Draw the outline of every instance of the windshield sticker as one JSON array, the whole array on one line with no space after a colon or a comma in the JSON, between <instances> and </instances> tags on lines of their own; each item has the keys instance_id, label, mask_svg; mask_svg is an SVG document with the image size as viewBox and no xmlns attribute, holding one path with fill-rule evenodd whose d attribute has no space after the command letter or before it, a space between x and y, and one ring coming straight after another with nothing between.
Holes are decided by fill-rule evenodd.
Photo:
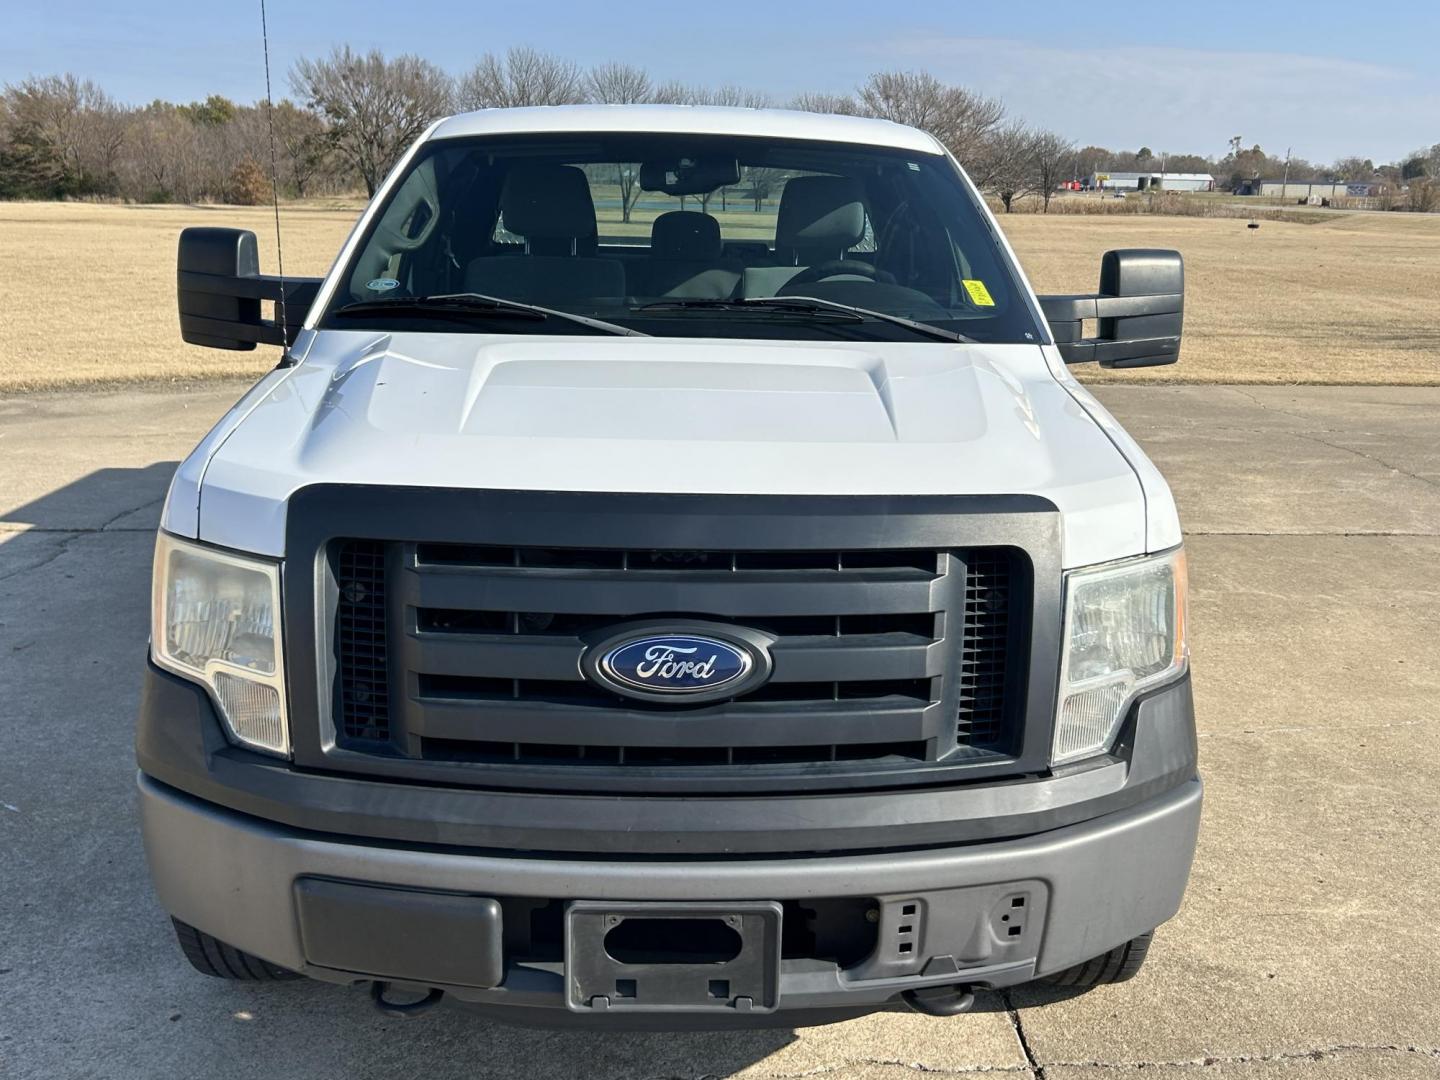
<instances>
[{"instance_id":1,"label":"windshield sticker","mask_svg":"<svg viewBox=\"0 0 1440 1080\"><path fill-rule=\"evenodd\" d=\"M964 279L962 283L967 292L972 303L977 306L994 307L995 302L983 281L972 279Z\"/></svg>"},{"instance_id":2,"label":"windshield sticker","mask_svg":"<svg viewBox=\"0 0 1440 1080\"><path fill-rule=\"evenodd\" d=\"M377 278L368 282L366 287L373 291L382 292L392 290L398 287L400 283L396 279L390 278Z\"/></svg>"}]
</instances>

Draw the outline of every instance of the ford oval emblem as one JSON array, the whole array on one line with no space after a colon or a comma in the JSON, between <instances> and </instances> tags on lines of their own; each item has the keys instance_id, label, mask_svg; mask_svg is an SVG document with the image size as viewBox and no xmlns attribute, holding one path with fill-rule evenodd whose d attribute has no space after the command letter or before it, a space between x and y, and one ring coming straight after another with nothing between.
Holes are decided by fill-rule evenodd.
<instances>
[{"instance_id":1,"label":"ford oval emblem","mask_svg":"<svg viewBox=\"0 0 1440 1080\"><path fill-rule=\"evenodd\" d=\"M700 701L730 698L755 687L770 675L769 637L739 628L687 628L662 633L652 627L622 629L591 646L582 665L586 676L624 695L647 700Z\"/></svg>"}]
</instances>

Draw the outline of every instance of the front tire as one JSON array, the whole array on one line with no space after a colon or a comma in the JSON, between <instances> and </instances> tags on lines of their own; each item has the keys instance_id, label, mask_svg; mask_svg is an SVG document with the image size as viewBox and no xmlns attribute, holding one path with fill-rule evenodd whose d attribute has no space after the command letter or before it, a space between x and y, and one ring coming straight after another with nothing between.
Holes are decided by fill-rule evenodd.
<instances>
[{"instance_id":1,"label":"front tire","mask_svg":"<svg viewBox=\"0 0 1440 1080\"><path fill-rule=\"evenodd\" d=\"M1083 989L1127 981L1137 974L1144 962L1154 935L1153 930L1086 962L1044 978L1042 982L1059 987Z\"/></svg>"},{"instance_id":2,"label":"front tire","mask_svg":"<svg viewBox=\"0 0 1440 1080\"><path fill-rule=\"evenodd\" d=\"M300 975L237 949L177 919L171 918L180 948L191 965L202 974L227 980L272 982L299 979Z\"/></svg>"}]
</instances>

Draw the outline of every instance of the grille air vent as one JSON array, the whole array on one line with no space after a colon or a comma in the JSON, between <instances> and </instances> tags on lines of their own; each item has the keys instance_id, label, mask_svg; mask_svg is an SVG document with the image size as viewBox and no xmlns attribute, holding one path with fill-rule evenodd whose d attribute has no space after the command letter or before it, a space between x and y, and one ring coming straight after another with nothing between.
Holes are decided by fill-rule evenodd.
<instances>
[{"instance_id":1,"label":"grille air vent","mask_svg":"<svg viewBox=\"0 0 1440 1080\"><path fill-rule=\"evenodd\" d=\"M335 568L338 593L335 638L339 667L338 689L342 735L347 739L381 743L390 739L390 721L387 654L385 545L377 541L347 540L339 546Z\"/></svg>"},{"instance_id":2,"label":"grille air vent","mask_svg":"<svg viewBox=\"0 0 1440 1080\"><path fill-rule=\"evenodd\" d=\"M1010 626L1011 582L1011 558L1004 552L975 551L967 567L964 607L964 632L959 674L958 741L960 745L983 746L997 744L1004 734L1004 701Z\"/></svg>"}]
</instances>

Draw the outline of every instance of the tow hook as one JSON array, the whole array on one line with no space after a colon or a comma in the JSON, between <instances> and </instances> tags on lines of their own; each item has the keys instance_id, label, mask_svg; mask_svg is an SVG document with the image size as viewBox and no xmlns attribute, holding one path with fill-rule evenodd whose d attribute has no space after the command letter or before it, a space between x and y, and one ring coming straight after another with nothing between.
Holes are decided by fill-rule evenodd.
<instances>
[{"instance_id":1,"label":"tow hook","mask_svg":"<svg viewBox=\"0 0 1440 1080\"><path fill-rule=\"evenodd\" d=\"M961 984L957 985L918 988L902 992L902 1000L914 1011L928 1015L942 1017L956 1016L968 1012L974 1004L975 996L970 986Z\"/></svg>"},{"instance_id":2,"label":"tow hook","mask_svg":"<svg viewBox=\"0 0 1440 1080\"><path fill-rule=\"evenodd\" d=\"M392 984L376 980L370 984L370 997L377 1010L386 1015L407 1018L413 1017L432 1008L442 1000L445 992L438 988L430 988L424 997L410 1002L396 1002L385 997Z\"/></svg>"}]
</instances>

